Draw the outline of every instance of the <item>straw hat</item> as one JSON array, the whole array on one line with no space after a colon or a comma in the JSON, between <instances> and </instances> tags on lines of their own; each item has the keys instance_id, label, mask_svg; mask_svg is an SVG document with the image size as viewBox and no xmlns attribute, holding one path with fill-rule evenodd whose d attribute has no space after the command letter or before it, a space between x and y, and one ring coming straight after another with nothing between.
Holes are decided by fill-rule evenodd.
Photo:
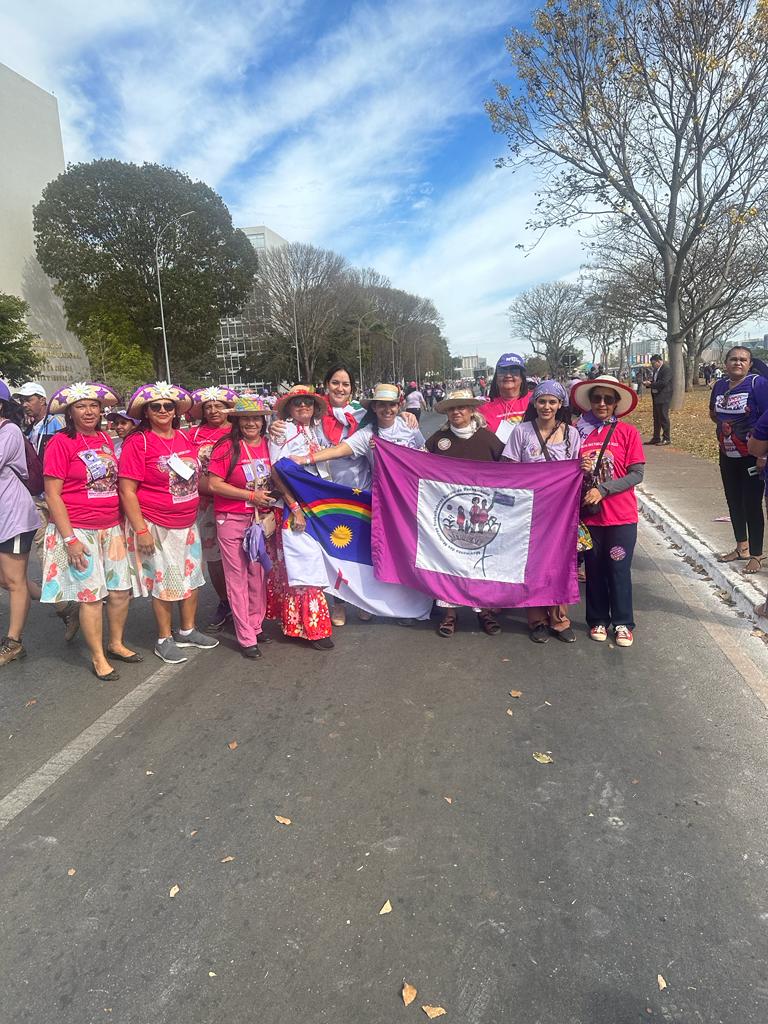
<instances>
[{"instance_id":1,"label":"straw hat","mask_svg":"<svg viewBox=\"0 0 768 1024\"><path fill-rule=\"evenodd\" d=\"M115 391L107 385L97 382L77 382L59 389L51 398L48 407L49 414L55 414L62 413L69 406L80 400L97 400L102 405L118 405L119 399Z\"/></svg>"},{"instance_id":2,"label":"straw hat","mask_svg":"<svg viewBox=\"0 0 768 1024\"><path fill-rule=\"evenodd\" d=\"M440 413L446 413L450 408L463 407L477 408L485 404L485 400L481 398L476 398L469 389L460 389L448 393L445 399L436 404L435 410Z\"/></svg>"},{"instance_id":3,"label":"straw hat","mask_svg":"<svg viewBox=\"0 0 768 1024\"><path fill-rule=\"evenodd\" d=\"M130 416L141 416L143 408L147 403L162 400L172 400L176 405L177 414L181 415L189 411L193 403L191 394L180 386L163 381L143 385L137 390L128 402L127 411Z\"/></svg>"},{"instance_id":4,"label":"straw hat","mask_svg":"<svg viewBox=\"0 0 768 1024\"><path fill-rule=\"evenodd\" d=\"M587 412L591 410L589 399L589 392L595 387L600 385L614 390L619 396L619 401L615 407L614 412L617 417L621 417L633 411L639 401L636 392L628 385L621 382L614 376L605 374L590 380L580 381L573 385L570 394L570 404L583 412Z\"/></svg>"},{"instance_id":5,"label":"straw hat","mask_svg":"<svg viewBox=\"0 0 768 1024\"><path fill-rule=\"evenodd\" d=\"M297 384L290 389L279 398L275 405L274 411L276 416L281 419L287 415L286 411L292 399L299 396L308 396L314 398L314 415L325 415L328 411L328 405L325 399L316 393L314 388L301 384Z\"/></svg>"},{"instance_id":6,"label":"straw hat","mask_svg":"<svg viewBox=\"0 0 768 1024\"><path fill-rule=\"evenodd\" d=\"M369 408L371 403L379 401L391 403L392 402L400 403L402 398L398 385L386 383L377 383L372 398L361 399L360 403L364 408Z\"/></svg>"},{"instance_id":7,"label":"straw hat","mask_svg":"<svg viewBox=\"0 0 768 1024\"><path fill-rule=\"evenodd\" d=\"M244 394L237 397L233 405L228 411L228 418L244 416L263 416L265 418L271 414L271 410L260 396Z\"/></svg>"},{"instance_id":8,"label":"straw hat","mask_svg":"<svg viewBox=\"0 0 768 1024\"><path fill-rule=\"evenodd\" d=\"M202 406L209 401L217 401L231 407L234 403L237 397L237 392L230 388L225 386L209 386L204 388L198 389L192 392L191 396L193 401L193 405L191 411L191 415L196 419L202 417Z\"/></svg>"}]
</instances>

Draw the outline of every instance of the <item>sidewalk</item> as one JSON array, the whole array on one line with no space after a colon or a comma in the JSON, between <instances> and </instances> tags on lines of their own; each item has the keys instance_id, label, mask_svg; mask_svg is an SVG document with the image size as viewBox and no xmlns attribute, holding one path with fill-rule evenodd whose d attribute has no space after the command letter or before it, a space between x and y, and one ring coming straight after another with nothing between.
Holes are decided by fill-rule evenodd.
<instances>
[{"instance_id":1,"label":"sidewalk","mask_svg":"<svg viewBox=\"0 0 768 1024\"><path fill-rule=\"evenodd\" d=\"M683 554L703 570L733 603L736 608L764 628L767 620L755 616L754 608L765 601L768 584L768 568L752 576L742 576L743 562L725 564L716 562L716 553L732 550L735 544L717 464L669 447L644 446L647 462L644 482L636 491L642 513L683 550Z\"/></svg>"}]
</instances>

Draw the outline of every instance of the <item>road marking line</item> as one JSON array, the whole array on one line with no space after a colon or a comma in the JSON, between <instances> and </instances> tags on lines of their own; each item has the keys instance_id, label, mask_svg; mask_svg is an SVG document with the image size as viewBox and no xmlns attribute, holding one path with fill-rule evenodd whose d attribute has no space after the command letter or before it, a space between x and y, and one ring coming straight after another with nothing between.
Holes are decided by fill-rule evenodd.
<instances>
[{"instance_id":1,"label":"road marking line","mask_svg":"<svg viewBox=\"0 0 768 1024\"><path fill-rule=\"evenodd\" d=\"M31 775L20 783L0 801L0 831L9 824L132 714L152 697L168 680L188 666L188 662L181 665L164 665L146 680L131 691Z\"/></svg>"}]
</instances>

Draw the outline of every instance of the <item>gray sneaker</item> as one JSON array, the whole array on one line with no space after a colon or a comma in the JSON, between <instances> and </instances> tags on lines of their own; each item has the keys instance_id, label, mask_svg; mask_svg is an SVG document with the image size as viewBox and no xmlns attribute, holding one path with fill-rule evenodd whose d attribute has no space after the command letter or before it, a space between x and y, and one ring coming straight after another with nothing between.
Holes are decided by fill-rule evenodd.
<instances>
[{"instance_id":1,"label":"gray sneaker","mask_svg":"<svg viewBox=\"0 0 768 1024\"><path fill-rule=\"evenodd\" d=\"M162 640L157 641L154 648L154 654L166 663L175 664L181 663L187 661L187 657L183 654L172 638L167 638Z\"/></svg>"},{"instance_id":2,"label":"gray sneaker","mask_svg":"<svg viewBox=\"0 0 768 1024\"><path fill-rule=\"evenodd\" d=\"M188 635L182 636L177 630L173 635L174 642L177 647L194 647L202 649L212 649L219 645L219 640L211 636L205 634L194 628Z\"/></svg>"}]
</instances>

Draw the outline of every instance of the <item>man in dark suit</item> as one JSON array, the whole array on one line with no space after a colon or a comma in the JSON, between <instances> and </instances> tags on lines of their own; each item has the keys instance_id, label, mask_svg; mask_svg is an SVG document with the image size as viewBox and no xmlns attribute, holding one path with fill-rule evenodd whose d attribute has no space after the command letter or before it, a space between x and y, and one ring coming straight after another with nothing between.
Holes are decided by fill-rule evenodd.
<instances>
[{"instance_id":1,"label":"man in dark suit","mask_svg":"<svg viewBox=\"0 0 768 1024\"><path fill-rule=\"evenodd\" d=\"M650 357L653 373L649 388L652 394L653 410L653 435L647 444L671 444L669 411L672 395L672 372L670 366L664 362L661 355L655 354Z\"/></svg>"}]
</instances>

